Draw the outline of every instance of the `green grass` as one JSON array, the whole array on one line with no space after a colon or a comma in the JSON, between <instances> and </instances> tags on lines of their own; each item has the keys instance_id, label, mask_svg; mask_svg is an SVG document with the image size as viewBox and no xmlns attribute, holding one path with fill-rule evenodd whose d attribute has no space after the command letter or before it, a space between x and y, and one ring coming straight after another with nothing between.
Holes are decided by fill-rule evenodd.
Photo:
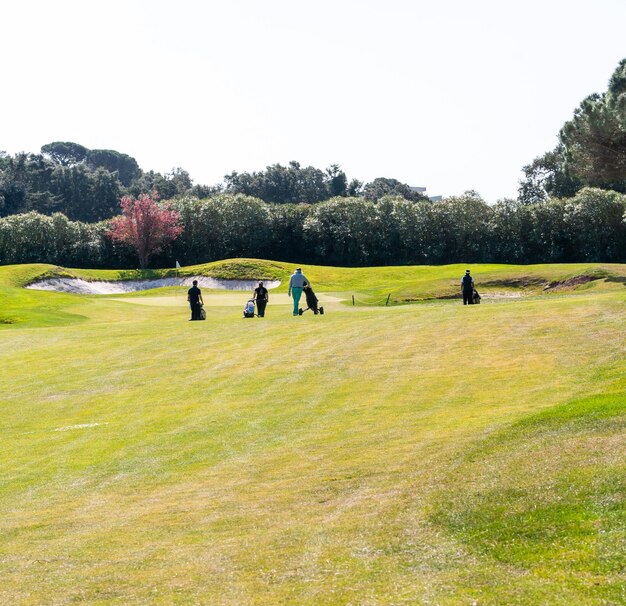
<instances>
[{"instance_id":1,"label":"green grass","mask_svg":"<svg viewBox=\"0 0 626 606\"><path fill-rule=\"evenodd\" d=\"M623 603L626 543L626 399L623 383L617 392L576 399L523 419L479 443L464 455L463 460L444 481L445 487L437 497L431 521L443 525L464 543L467 549L483 558L544 579L542 586L525 582L527 599L540 603L548 601L575 602L589 600L594 593L593 585L602 585L601 593L608 603ZM503 592L503 601L514 600L520 588L513 586Z\"/></svg>"},{"instance_id":2,"label":"green grass","mask_svg":"<svg viewBox=\"0 0 626 606\"><path fill-rule=\"evenodd\" d=\"M20 286L52 271L101 279L104 274L39 266L0 267L1 317L19 316L19 323L0 328L0 513L0 603L23 604L569 604L624 604L626 580L626 459L625 266L473 266L480 292L505 295L522 289L529 297L487 299L483 305L465 308L456 301L432 299L452 294L465 266L354 269L303 267L325 300L326 316L291 318L283 285L271 298L266 319L241 320L245 293L208 293L208 321L189 324L183 289L160 289L140 296L88 297L24 290ZM243 260L250 277L286 278L294 265ZM583 275L599 278L542 295L544 284ZM190 274L222 270L220 277L237 277L237 261L184 270ZM422 305L372 306L392 291L395 303L417 298ZM345 306L353 293L361 306Z\"/></svg>"},{"instance_id":3,"label":"green grass","mask_svg":"<svg viewBox=\"0 0 626 606\"><path fill-rule=\"evenodd\" d=\"M71 269L42 264L32 265L0 266L0 294L3 304L0 310L0 327L23 323L36 326L83 320L71 310L78 299L70 295L51 293L32 295L30 291L19 288L39 279L54 277L75 277L87 280L122 280L201 275L222 279L269 279L282 281L281 286L273 292L286 293L289 276L297 265L285 263L252 259L233 259L182 268L155 270L97 270ZM407 266L364 268L344 268L317 266L302 266L304 272L314 284L316 291L334 294L348 304L363 306L393 305L459 297L459 277L464 273L465 265L456 264L444 266ZM481 294L505 298L512 296L536 296L542 294L560 294L564 292L609 291L621 292L626 281L626 266L617 264L588 264L535 265L522 266L506 265L477 265L473 267ZM161 294L183 295L185 288L160 289ZM152 296L152 291L145 291L131 296ZM546 292L545 285L558 286Z\"/></svg>"}]
</instances>

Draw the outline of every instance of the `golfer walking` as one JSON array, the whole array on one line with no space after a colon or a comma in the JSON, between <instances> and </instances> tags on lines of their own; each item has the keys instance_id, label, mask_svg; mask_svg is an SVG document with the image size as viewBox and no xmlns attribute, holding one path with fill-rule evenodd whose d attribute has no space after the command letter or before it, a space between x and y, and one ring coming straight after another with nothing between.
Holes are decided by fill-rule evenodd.
<instances>
[{"instance_id":1,"label":"golfer walking","mask_svg":"<svg viewBox=\"0 0 626 606\"><path fill-rule=\"evenodd\" d=\"M293 296L294 307L293 310L293 316L297 316L299 315L298 311L299 303L305 283L310 285L310 282L302 272L301 268L297 268L290 278L288 292L288 296Z\"/></svg>"},{"instance_id":2,"label":"golfer walking","mask_svg":"<svg viewBox=\"0 0 626 606\"><path fill-rule=\"evenodd\" d=\"M469 268L461 280L461 287L464 305L473 304L474 281L470 274Z\"/></svg>"},{"instance_id":3,"label":"golfer walking","mask_svg":"<svg viewBox=\"0 0 626 606\"><path fill-rule=\"evenodd\" d=\"M201 291L198 287L198 281L193 279L193 286L188 290L188 294L187 299L190 305L191 311L191 320L194 321L201 320L201 307L203 304L203 300L202 296Z\"/></svg>"},{"instance_id":4,"label":"golfer walking","mask_svg":"<svg viewBox=\"0 0 626 606\"><path fill-rule=\"evenodd\" d=\"M262 281L260 281L257 288L254 291L254 297L253 297L256 302L258 313L257 312L258 317L264 317L265 310L266 306L269 301L269 294Z\"/></svg>"}]
</instances>

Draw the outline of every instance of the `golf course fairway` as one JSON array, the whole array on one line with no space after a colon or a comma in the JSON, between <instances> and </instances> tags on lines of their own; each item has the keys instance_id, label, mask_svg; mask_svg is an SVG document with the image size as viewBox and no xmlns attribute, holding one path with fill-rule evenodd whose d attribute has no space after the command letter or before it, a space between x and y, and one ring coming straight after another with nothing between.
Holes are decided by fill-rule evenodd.
<instances>
[{"instance_id":1,"label":"golf course fairway","mask_svg":"<svg viewBox=\"0 0 626 606\"><path fill-rule=\"evenodd\" d=\"M76 276L86 279L137 278L138 272L75 270L42 265L0 266L0 604L399 605L626 604L626 265L595 264L527 266L471 265L483 304L464 307L456 297L465 266L344 269L303 266L325 308L325 315L292 317L286 286L294 264L254 260L234 260L182 269L181 274L243 279L270 278L283 282L271 295L265 318L242 319L247 292L203 291L208 320L190 323L184 286L124 295L89 296L24 289L39 277Z\"/></svg>"}]
</instances>

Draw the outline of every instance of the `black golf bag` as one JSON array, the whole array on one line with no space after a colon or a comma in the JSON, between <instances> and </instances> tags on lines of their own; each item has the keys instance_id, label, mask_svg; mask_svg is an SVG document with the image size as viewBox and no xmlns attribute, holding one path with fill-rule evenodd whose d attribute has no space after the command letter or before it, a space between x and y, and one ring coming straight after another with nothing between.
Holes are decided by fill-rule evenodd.
<instances>
[{"instance_id":1,"label":"black golf bag","mask_svg":"<svg viewBox=\"0 0 626 606\"><path fill-rule=\"evenodd\" d=\"M307 306L307 308L303 310L301 307L299 310L299 315L303 315L304 311L312 310L315 315L319 314L324 315L324 307L318 307L319 302L311 286L308 285L302 288L305 295Z\"/></svg>"}]
</instances>

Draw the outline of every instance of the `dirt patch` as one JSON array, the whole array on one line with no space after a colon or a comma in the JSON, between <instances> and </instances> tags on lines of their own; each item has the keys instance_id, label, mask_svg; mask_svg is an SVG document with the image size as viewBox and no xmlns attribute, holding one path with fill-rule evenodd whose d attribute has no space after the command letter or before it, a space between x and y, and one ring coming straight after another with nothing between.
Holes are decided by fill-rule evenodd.
<instances>
[{"instance_id":1,"label":"dirt patch","mask_svg":"<svg viewBox=\"0 0 626 606\"><path fill-rule=\"evenodd\" d=\"M535 277L519 277L521 278L510 279L494 280L485 282L481 282L480 286L485 287L500 287L515 288L519 289L536 287L540 286L543 287L546 285L546 281Z\"/></svg>"},{"instance_id":2,"label":"dirt patch","mask_svg":"<svg viewBox=\"0 0 626 606\"><path fill-rule=\"evenodd\" d=\"M509 292L505 293L481 293L481 299L511 299L520 298L524 297L526 293L520 292Z\"/></svg>"},{"instance_id":3,"label":"dirt patch","mask_svg":"<svg viewBox=\"0 0 626 606\"><path fill-rule=\"evenodd\" d=\"M584 275L580 275L561 281L554 281L549 283L545 285L543 290L547 291L563 289L571 289L584 284L597 280L602 279L597 276Z\"/></svg>"}]
</instances>

